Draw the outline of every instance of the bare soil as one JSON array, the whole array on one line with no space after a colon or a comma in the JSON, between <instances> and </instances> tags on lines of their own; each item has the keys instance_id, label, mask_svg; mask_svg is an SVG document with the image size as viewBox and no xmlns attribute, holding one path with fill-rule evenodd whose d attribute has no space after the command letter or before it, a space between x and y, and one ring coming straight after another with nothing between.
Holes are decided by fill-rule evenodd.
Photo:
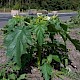
<instances>
[{"instance_id":1,"label":"bare soil","mask_svg":"<svg viewBox=\"0 0 80 80\"><path fill-rule=\"evenodd\" d=\"M69 54L69 58L71 59L72 63L72 64L75 68L76 69L71 69L75 71L75 70L79 72L80 72L80 52L75 49L75 47L71 44L72 43L68 41L67 44L68 49L70 49ZM77 39L80 40L80 28L73 28L75 29L71 29L70 35L73 39Z\"/></svg>"}]
</instances>

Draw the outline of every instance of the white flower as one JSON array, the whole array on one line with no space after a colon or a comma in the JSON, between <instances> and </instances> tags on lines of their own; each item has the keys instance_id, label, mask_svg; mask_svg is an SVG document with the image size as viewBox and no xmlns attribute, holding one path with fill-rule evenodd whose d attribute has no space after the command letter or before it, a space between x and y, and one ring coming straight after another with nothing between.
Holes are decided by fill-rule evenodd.
<instances>
[{"instance_id":1,"label":"white flower","mask_svg":"<svg viewBox=\"0 0 80 80\"><path fill-rule=\"evenodd\" d=\"M16 17L14 14L13 17Z\"/></svg>"},{"instance_id":2,"label":"white flower","mask_svg":"<svg viewBox=\"0 0 80 80\"><path fill-rule=\"evenodd\" d=\"M49 18L51 17L47 16L47 20L51 19Z\"/></svg>"},{"instance_id":3,"label":"white flower","mask_svg":"<svg viewBox=\"0 0 80 80\"><path fill-rule=\"evenodd\" d=\"M43 19L46 20L50 20L50 18L51 17L47 16Z\"/></svg>"}]
</instances>

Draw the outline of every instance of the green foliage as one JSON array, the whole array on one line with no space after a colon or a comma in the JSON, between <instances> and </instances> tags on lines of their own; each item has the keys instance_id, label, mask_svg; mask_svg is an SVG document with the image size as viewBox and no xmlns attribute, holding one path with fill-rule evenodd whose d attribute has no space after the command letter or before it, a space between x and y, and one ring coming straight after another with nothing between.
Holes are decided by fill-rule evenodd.
<instances>
[{"instance_id":1,"label":"green foliage","mask_svg":"<svg viewBox=\"0 0 80 80\"><path fill-rule=\"evenodd\" d=\"M71 18L68 22L70 28L73 28L80 27L80 10L78 10L77 13L77 15Z\"/></svg>"},{"instance_id":2,"label":"green foliage","mask_svg":"<svg viewBox=\"0 0 80 80\"><path fill-rule=\"evenodd\" d=\"M68 77L72 80L79 80L80 78L80 73L78 72L68 72L70 73L67 73L64 75Z\"/></svg>"},{"instance_id":3,"label":"green foliage","mask_svg":"<svg viewBox=\"0 0 80 80\"><path fill-rule=\"evenodd\" d=\"M75 40L71 38L67 32L68 28L67 24L63 23L59 20L58 16L54 16L50 17L46 16L30 17L25 17L16 16L16 17L11 19L8 23L4 29L5 36L4 40L4 44L5 44L7 50L6 54L11 58L9 59L13 59L17 64L20 68L23 68L23 65L27 65L27 61L28 63L32 60L37 59L37 66L41 71L45 80L49 80L52 76L53 74L57 75L59 78L63 71L60 70L63 68L65 68L66 71L66 67L68 64L68 51L66 45L67 38L68 39L73 43L76 48L76 49L80 51L79 46L80 48L79 44L80 44L79 40ZM60 35L62 39L61 41L59 40L54 36L59 35ZM58 72L55 74L54 71L55 69L59 70L61 74L59 76ZM24 54L24 58L23 56Z\"/></svg>"},{"instance_id":4,"label":"green foliage","mask_svg":"<svg viewBox=\"0 0 80 80\"><path fill-rule=\"evenodd\" d=\"M10 8L21 9L25 9L23 10L27 9L25 10L29 9L29 7L32 9L40 9L53 10L77 10L80 5L78 4L80 4L80 0L10 0L12 1L4 0L0 0L1 4L0 3L0 8L4 8L5 7Z\"/></svg>"},{"instance_id":5,"label":"green foliage","mask_svg":"<svg viewBox=\"0 0 80 80\"><path fill-rule=\"evenodd\" d=\"M21 6L20 3L16 2L14 6L13 5L13 9L19 10Z\"/></svg>"},{"instance_id":6,"label":"green foliage","mask_svg":"<svg viewBox=\"0 0 80 80\"><path fill-rule=\"evenodd\" d=\"M47 31L46 25L46 21L44 21L42 16L39 16L38 18L34 20L32 25L34 28L33 32L34 30L34 34L36 34L36 41L38 41L38 43L41 47L44 41L44 37L46 29Z\"/></svg>"},{"instance_id":7,"label":"green foliage","mask_svg":"<svg viewBox=\"0 0 80 80\"><path fill-rule=\"evenodd\" d=\"M6 46L7 46L7 50L6 54L10 56L10 58L14 58L14 59L20 67L21 65L21 55L25 53L26 49L27 46L28 48L28 45L31 45L31 36L30 27L28 26L26 26L25 22L23 17L16 17L18 18L14 18L10 20L9 19L9 23L8 26L7 24L8 28L6 28L7 34L6 32L7 36L6 34L5 37L4 41Z\"/></svg>"},{"instance_id":8,"label":"green foliage","mask_svg":"<svg viewBox=\"0 0 80 80\"><path fill-rule=\"evenodd\" d=\"M50 54L47 58L48 63L51 63L53 58L54 57Z\"/></svg>"},{"instance_id":9,"label":"green foliage","mask_svg":"<svg viewBox=\"0 0 80 80\"><path fill-rule=\"evenodd\" d=\"M58 62L60 62L59 58L55 58L58 56L54 56L50 54L47 58L48 59L44 59L43 58L42 63L41 69L40 67L42 74L43 72L43 78L44 76L45 80L49 80L53 74L55 74L53 70L53 66L51 66L52 59L53 60L54 60Z\"/></svg>"},{"instance_id":10,"label":"green foliage","mask_svg":"<svg viewBox=\"0 0 80 80\"><path fill-rule=\"evenodd\" d=\"M41 66L41 70L43 74L43 77L46 79L44 80L49 80L52 73L52 68L50 64L46 63L45 63Z\"/></svg>"},{"instance_id":11,"label":"green foliage","mask_svg":"<svg viewBox=\"0 0 80 80\"><path fill-rule=\"evenodd\" d=\"M20 69L16 64L15 62L9 62L5 64L0 64L0 80L17 80L26 79L27 74L26 76L26 74L21 74L21 76L19 72L20 70Z\"/></svg>"}]
</instances>

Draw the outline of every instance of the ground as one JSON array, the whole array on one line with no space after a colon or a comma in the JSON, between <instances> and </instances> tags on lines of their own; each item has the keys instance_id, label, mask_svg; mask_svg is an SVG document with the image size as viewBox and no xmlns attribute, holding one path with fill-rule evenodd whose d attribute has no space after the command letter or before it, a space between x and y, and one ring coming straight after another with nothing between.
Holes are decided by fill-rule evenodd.
<instances>
[{"instance_id":1,"label":"ground","mask_svg":"<svg viewBox=\"0 0 80 80\"><path fill-rule=\"evenodd\" d=\"M69 50L69 54L68 52L69 56L70 60L71 59L73 67L72 66L68 66L70 67L72 71L79 73L80 73L80 52L75 49L75 47L70 43L72 42L67 41L67 46ZM4 48L2 46L3 41L2 32L0 32L0 63L5 63L6 61L6 57ZM43 79L40 74L40 73L37 68L33 68L31 72L32 72L32 74L28 74L29 77L28 80L43 80ZM76 39L80 40L80 28L73 28L75 29L70 29L70 35L72 38L76 38ZM66 78L63 80L71 80L67 78ZM59 80L61 79L57 79L57 78L54 80ZM74 79L77 80L79 80L79 78ZM58 38L59 38L59 37L58 36Z\"/></svg>"},{"instance_id":2,"label":"ground","mask_svg":"<svg viewBox=\"0 0 80 80\"><path fill-rule=\"evenodd\" d=\"M72 63L76 68L77 71L80 71L80 52L76 50L74 46L69 42L68 41L67 47L70 49L69 56L72 61ZM80 28L75 28L71 30L70 34L72 38L80 40Z\"/></svg>"}]
</instances>

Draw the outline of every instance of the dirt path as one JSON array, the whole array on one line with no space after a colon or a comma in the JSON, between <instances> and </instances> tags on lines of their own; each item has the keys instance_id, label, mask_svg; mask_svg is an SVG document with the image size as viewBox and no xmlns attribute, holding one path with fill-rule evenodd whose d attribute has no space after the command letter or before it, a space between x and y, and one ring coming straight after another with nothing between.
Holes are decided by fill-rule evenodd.
<instances>
[{"instance_id":1,"label":"dirt path","mask_svg":"<svg viewBox=\"0 0 80 80\"><path fill-rule=\"evenodd\" d=\"M72 43L68 41L67 44L67 46L70 51L69 52L69 56L72 61L72 65L75 65L73 66L77 69L76 70L80 72L80 52L75 49L75 47L71 44ZM73 39L77 39L80 40L80 28L75 28L77 29L71 29L70 35Z\"/></svg>"}]
</instances>

